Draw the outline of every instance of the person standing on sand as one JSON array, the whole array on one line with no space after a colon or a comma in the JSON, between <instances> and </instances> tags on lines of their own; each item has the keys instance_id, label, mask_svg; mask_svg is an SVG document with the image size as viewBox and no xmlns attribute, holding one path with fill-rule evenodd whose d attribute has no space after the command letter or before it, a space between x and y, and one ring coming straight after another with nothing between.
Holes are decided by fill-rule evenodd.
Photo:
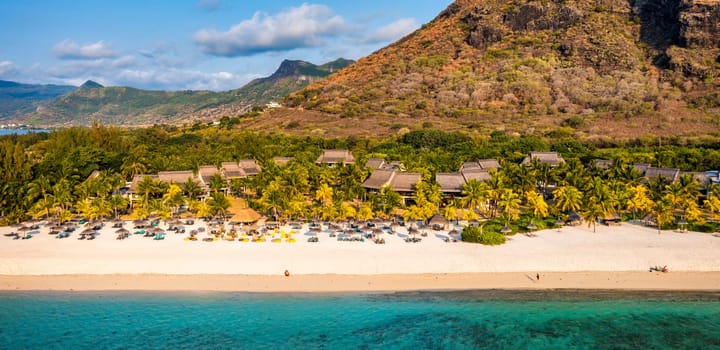
<instances>
[{"instance_id":1,"label":"person standing on sand","mask_svg":"<svg viewBox=\"0 0 720 350\"><path fill-rule=\"evenodd\" d=\"M537 281L541 280L540 279L539 273L537 273L536 276Z\"/></svg>"}]
</instances>

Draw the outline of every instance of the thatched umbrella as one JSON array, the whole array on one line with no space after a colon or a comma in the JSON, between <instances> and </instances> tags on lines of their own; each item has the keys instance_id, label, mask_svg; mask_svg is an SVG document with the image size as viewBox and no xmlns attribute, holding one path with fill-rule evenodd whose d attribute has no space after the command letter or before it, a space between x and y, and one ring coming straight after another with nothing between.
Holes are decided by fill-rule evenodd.
<instances>
[{"instance_id":1,"label":"thatched umbrella","mask_svg":"<svg viewBox=\"0 0 720 350\"><path fill-rule=\"evenodd\" d=\"M18 227L17 231L24 232L30 231L32 230L30 226L23 226L19 228Z\"/></svg>"},{"instance_id":2,"label":"thatched umbrella","mask_svg":"<svg viewBox=\"0 0 720 350\"><path fill-rule=\"evenodd\" d=\"M411 226L408 230L408 234L412 234L413 238L413 240L416 240L416 236L419 231L415 226Z\"/></svg>"},{"instance_id":3,"label":"thatched umbrella","mask_svg":"<svg viewBox=\"0 0 720 350\"><path fill-rule=\"evenodd\" d=\"M503 226L500 231L502 232L500 233L507 234L512 232L512 229L507 226Z\"/></svg>"},{"instance_id":4,"label":"thatched umbrella","mask_svg":"<svg viewBox=\"0 0 720 350\"><path fill-rule=\"evenodd\" d=\"M114 232L117 234L128 234L129 232L128 230L124 228L121 228L117 230Z\"/></svg>"}]
</instances>

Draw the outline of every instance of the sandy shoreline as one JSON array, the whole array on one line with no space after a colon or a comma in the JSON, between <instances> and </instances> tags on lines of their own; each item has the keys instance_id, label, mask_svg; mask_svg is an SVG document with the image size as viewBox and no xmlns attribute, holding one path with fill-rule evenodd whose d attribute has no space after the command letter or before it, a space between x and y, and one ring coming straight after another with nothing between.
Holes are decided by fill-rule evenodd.
<instances>
[{"instance_id":1,"label":"sandy shoreline","mask_svg":"<svg viewBox=\"0 0 720 350\"><path fill-rule=\"evenodd\" d=\"M51 291L211 291L313 293L344 292L386 292L498 289L540 290L545 289L602 289L627 290L708 291L720 291L720 272L678 272L674 273L642 272L595 272L559 272L541 273L539 281L533 272L493 273L390 275L293 275L289 276L235 275L62 275L40 276L0 276L0 290Z\"/></svg>"},{"instance_id":2,"label":"sandy shoreline","mask_svg":"<svg viewBox=\"0 0 720 350\"><path fill-rule=\"evenodd\" d=\"M116 240L115 229L105 227L95 241L78 240L77 235L58 240L43 227L29 239L22 241L0 236L0 290L199 290L269 292L327 292L495 289L544 289L565 288L588 289L679 290L720 290L720 238L710 234L693 232L685 233L665 231L660 235L654 229L628 224L617 226L598 226L595 233L585 225L538 232L536 238L517 234L505 245L493 247L459 242L446 244L447 231L428 231L421 243L406 243L407 233L403 227L395 235L385 234L386 244L378 245L371 242L345 242L329 236L329 232L322 232L318 243L308 243L309 232L306 226L295 235L296 242L264 243L229 241L184 241L186 235L170 233L161 241L134 235L124 241ZM666 266L670 273L647 272L650 266ZM10 233L13 228L0 226L0 234ZM283 277L284 270L290 270L291 278ZM538 272L542 276L539 282L535 277Z\"/></svg>"}]
</instances>

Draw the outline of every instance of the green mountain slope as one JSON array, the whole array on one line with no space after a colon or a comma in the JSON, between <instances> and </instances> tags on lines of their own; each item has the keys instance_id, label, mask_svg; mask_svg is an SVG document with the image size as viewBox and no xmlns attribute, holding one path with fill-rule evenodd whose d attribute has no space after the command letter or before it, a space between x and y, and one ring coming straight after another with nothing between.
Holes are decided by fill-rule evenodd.
<instances>
[{"instance_id":1,"label":"green mountain slope","mask_svg":"<svg viewBox=\"0 0 720 350\"><path fill-rule=\"evenodd\" d=\"M263 105L272 100L276 100L313 82L329 75L331 71L345 66L350 62L342 59L320 66L301 61L285 61L273 75L267 78L257 79L239 89L222 92L200 91L153 91L124 87L105 87L90 80L77 89L56 99L40 110L27 114L20 120L31 125L53 126L66 125L89 125L94 122L110 125L149 125L161 123L172 124L185 124L200 120L212 120L225 116L234 116L242 113L257 105Z\"/></svg>"},{"instance_id":2,"label":"green mountain slope","mask_svg":"<svg viewBox=\"0 0 720 350\"><path fill-rule=\"evenodd\" d=\"M78 88L73 86L24 84L15 82L0 80L0 120L9 119L23 114L32 112L44 103L52 100Z\"/></svg>"},{"instance_id":3,"label":"green mountain slope","mask_svg":"<svg viewBox=\"0 0 720 350\"><path fill-rule=\"evenodd\" d=\"M290 95L285 104L350 118L377 118L390 121L401 118L438 118L470 128L495 129L502 128L523 133L565 126L588 135L696 134L719 131L720 121L720 0L561 0L545 1L513 0L457 0L432 21L408 36L326 79Z\"/></svg>"},{"instance_id":4,"label":"green mountain slope","mask_svg":"<svg viewBox=\"0 0 720 350\"><path fill-rule=\"evenodd\" d=\"M319 66L303 61L293 61L287 60L283 61L277 71L269 77L255 79L239 89L230 91L230 93L245 101L252 101L256 104L265 104L272 101L276 101L291 93L307 86L311 83L326 77L335 71L343 68L355 62L342 58Z\"/></svg>"}]
</instances>

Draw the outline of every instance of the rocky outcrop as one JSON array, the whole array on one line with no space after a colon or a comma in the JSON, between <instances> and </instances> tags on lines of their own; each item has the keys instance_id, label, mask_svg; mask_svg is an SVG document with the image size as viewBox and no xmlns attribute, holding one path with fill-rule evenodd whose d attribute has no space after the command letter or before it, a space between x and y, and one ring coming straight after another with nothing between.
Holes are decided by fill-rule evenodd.
<instances>
[{"instance_id":1,"label":"rocky outcrop","mask_svg":"<svg viewBox=\"0 0 720 350\"><path fill-rule=\"evenodd\" d=\"M680 15L679 17L680 29L679 33L682 46L690 48L720 48L720 0L683 0L680 6Z\"/></svg>"}]
</instances>

